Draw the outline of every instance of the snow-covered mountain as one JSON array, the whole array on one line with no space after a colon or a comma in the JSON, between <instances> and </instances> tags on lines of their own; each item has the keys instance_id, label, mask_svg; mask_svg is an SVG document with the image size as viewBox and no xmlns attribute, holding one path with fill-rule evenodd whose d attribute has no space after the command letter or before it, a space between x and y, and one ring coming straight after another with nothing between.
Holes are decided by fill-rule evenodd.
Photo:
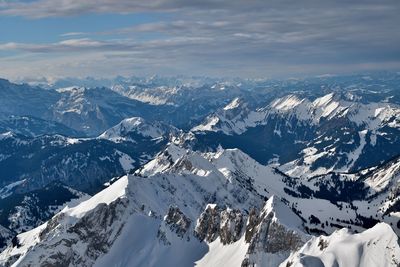
<instances>
[{"instance_id":1,"label":"snow-covered mountain","mask_svg":"<svg viewBox=\"0 0 400 267\"><path fill-rule=\"evenodd\" d=\"M29 230L35 228L49 219L56 213L60 211L66 204L71 205L76 204L89 197L88 195L73 189L58 182L53 182L42 188L23 193L21 192L16 192L12 189L7 195L2 195L0 199L0 205L2 208L0 211L0 220L1 228L6 230L7 235L2 234L2 241L3 245L11 243L15 235Z\"/></svg>"},{"instance_id":2,"label":"snow-covered mountain","mask_svg":"<svg viewBox=\"0 0 400 267\"><path fill-rule=\"evenodd\" d=\"M296 95L299 99L307 98L312 102L317 98L333 92L344 92L350 100L354 101L361 98L362 102L385 102L391 104L400 104L400 97L398 92L399 78L396 73L381 73L373 75L369 75L370 79L364 79L364 75L328 77L278 81L265 79L213 79L201 77L173 77L165 78L156 76L148 78L129 78L117 77L111 80L90 78L84 79L67 79L45 83L35 83L35 87L28 84L15 84L5 80L0 81L0 118L7 118L11 116L24 116L28 115L49 121L55 121L75 130L91 136L96 136L124 119L135 116L140 116L150 121L157 120L187 130L199 125L207 116L220 109L236 98L240 98L249 105L252 110L258 107L263 107L267 104L282 97L292 94ZM335 107L331 104L329 108Z\"/></svg>"},{"instance_id":3,"label":"snow-covered mountain","mask_svg":"<svg viewBox=\"0 0 400 267\"><path fill-rule=\"evenodd\" d=\"M345 230L341 230L338 238L335 230L346 224L356 231L363 231L371 226L357 224L357 218L364 218L368 210L374 215L376 211L367 207L378 205L385 206L378 195L367 200L349 201L340 200L335 202L316 197L308 198L294 195L291 190L295 189L297 180L290 179L270 166L261 165L239 150L221 150L216 153L198 153L171 143L167 148L135 173L121 178L93 197L72 208L66 208L42 226L19 235L15 244L2 252L0 259L2 264L31 265L62 265L107 266L111 264L135 266L159 266L174 266L179 263L185 266L213 266L227 263L231 266L277 266L289 257L291 263L304 251L312 256L315 250L303 250L318 242L309 235L317 233L332 233L332 250L340 246L341 238L353 240ZM385 249L388 244L392 247L380 256L389 263L399 249L396 236L388 225L379 224L374 228L359 235L354 241L365 245L370 240L377 240L370 250ZM369 254L353 254L355 262L369 262ZM394 212L390 218L399 220L399 213ZM346 261L339 252L336 262ZM327 254L330 248L327 240ZM305 183L303 187L311 186Z\"/></svg>"},{"instance_id":4,"label":"snow-covered mountain","mask_svg":"<svg viewBox=\"0 0 400 267\"><path fill-rule=\"evenodd\" d=\"M171 126L158 122L154 122L150 123L146 121L140 117L131 117L123 120L115 126L107 130L98 137L101 139L106 139L115 142L131 141L132 142L139 142L138 137L142 138L159 139L168 138L171 134L171 136L175 136L179 135L179 130Z\"/></svg>"},{"instance_id":5,"label":"snow-covered mountain","mask_svg":"<svg viewBox=\"0 0 400 267\"><path fill-rule=\"evenodd\" d=\"M330 93L312 100L299 93L285 96L274 100L266 106L250 109L248 103L237 98L223 108L207 118L204 122L192 129L199 141L198 148L210 146L215 148L219 144L225 147L239 147L264 164L275 157L283 165L281 169L291 176L310 176L327 173L331 171L353 171L376 165L398 155L400 144L400 105L384 102L371 102L365 103L353 95L338 93Z\"/></svg>"},{"instance_id":6,"label":"snow-covered mountain","mask_svg":"<svg viewBox=\"0 0 400 267\"><path fill-rule=\"evenodd\" d=\"M247 105L244 101L239 98L234 98L231 102L216 113L209 116L206 119L203 123L191 129L191 131L196 132L212 131L217 132L222 132L227 135L240 134L246 131L248 128L256 126L259 121L263 115L251 112Z\"/></svg>"},{"instance_id":7,"label":"snow-covered mountain","mask_svg":"<svg viewBox=\"0 0 400 267\"><path fill-rule=\"evenodd\" d=\"M370 131L376 132L379 129L384 127L399 128L400 124L399 117L400 113L400 109L398 105L384 102L371 103L365 104L361 102L353 101L349 100L350 96L344 97L338 94L330 93L312 101L306 98L301 98L294 94L290 94L281 98L276 99L266 106L251 110L248 109L248 104L237 97L230 103L215 114L210 115L205 122L193 128L192 131L206 131L221 132L227 135L241 134L249 129L260 125L264 125L268 124L272 117L283 117L289 121L293 119L303 124L306 123L310 126L316 125L343 118L358 125L366 125ZM275 131L279 135L279 127Z\"/></svg>"},{"instance_id":8,"label":"snow-covered mountain","mask_svg":"<svg viewBox=\"0 0 400 267\"><path fill-rule=\"evenodd\" d=\"M0 208L0 260L0 266L108 266L276 266L371 265L374 259L385 267L399 264L397 238L400 233L400 75L393 73L382 73L377 75L322 77L282 81L231 79L194 79L152 77L147 79L119 77L113 80L67 79L40 87L0 80ZM349 247L347 256L342 247Z\"/></svg>"},{"instance_id":9,"label":"snow-covered mountain","mask_svg":"<svg viewBox=\"0 0 400 267\"><path fill-rule=\"evenodd\" d=\"M115 176L119 176L146 163L159 151L164 147L173 135L178 136L179 131L173 127L156 122L150 123L141 118L135 117L124 120L115 126L106 131L97 138L74 138L57 135L43 135L34 137L8 132L0 133L0 145L1 149L0 164L0 185L5 186L10 183L26 179L30 185L29 187L42 186L53 180L57 180L74 187L79 190L86 191L97 187Z\"/></svg>"},{"instance_id":10,"label":"snow-covered mountain","mask_svg":"<svg viewBox=\"0 0 400 267\"><path fill-rule=\"evenodd\" d=\"M264 198L253 189L241 186L246 182L245 177L234 177L229 175L224 168L217 168L233 163L228 161L231 152L214 155L203 155L196 153L188 153L183 149L172 145L154 160L146 165L134 175L124 176L103 191L88 200L73 208L66 208L48 222L33 230L18 236L16 246L7 248L0 256L3 265L16 261L20 265L55 265L72 264L106 266L111 264L137 266L141 265L154 266L161 264L165 266L190 265L208 266L226 261L238 266L243 262L248 264L262 260L259 256L272 258L274 263L281 261L294 249L300 248L309 236L302 232L302 221L286 206L273 196L264 204ZM232 252L236 252L235 258L231 258ZM164 159L171 159L170 164Z\"/></svg>"},{"instance_id":11,"label":"snow-covered mountain","mask_svg":"<svg viewBox=\"0 0 400 267\"><path fill-rule=\"evenodd\" d=\"M149 124L139 117L125 120L98 138L71 138L58 135L44 135L36 137L30 137L10 132L0 134L0 144L1 150L0 165L0 224L14 233L19 233L35 227L49 218L58 210L54 207L63 205L80 194L70 193L64 186L76 191L92 194L100 191L114 178L130 172L148 161L167 144L171 134L177 130L159 123Z\"/></svg>"},{"instance_id":12,"label":"snow-covered mountain","mask_svg":"<svg viewBox=\"0 0 400 267\"><path fill-rule=\"evenodd\" d=\"M328 236L314 237L279 266L307 267L328 266L374 266L378 267L393 266L399 266L400 262L400 249L397 237L389 225L381 223L359 234L352 234L346 229L339 230Z\"/></svg>"},{"instance_id":13,"label":"snow-covered mountain","mask_svg":"<svg viewBox=\"0 0 400 267\"><path fill-rule=\"evenodd\" d=\"M8 118L0 121L0 133L11 132L18 134L27 136L34 137L41 135L46 135L57 134L65 136L74 137L83 137L86 135L84 133L72 129L60 123L55 122L41 119L29 116L12 116Z\"/></svg>"},{"instance_id":14,"label":"snow-covered mountain","mask_svg":"<svg viewBox=\"0 0 400 267\"><path fill-rule=\"evenodd\" d=\"M126 85L116 84L111 87L111 89L118 93L131 99L154 105L174 105L172 99L175 95L179 94L180 88L178 87L174 87L162 86L154 88L146 88L148 87L141 88L140 85Z\"/></svg>"},{"instance_id":15,"label":"snow-covered mountain","mask_svg":"<svg viewBox=\"0 0 400 267\"><path fill-rule=\"evenodd\" d=\"M128 117L139 116L147 112L151 112L151 106L146 105L141 102L124 97L107 88L66 87L68 88L60 88L55 90L59 95L60 99L52 106L52 114L50 115L52 119L62 123L73 129L81 129L88 134L92 136L100 133Z\"/></svg>"}]
</instances>

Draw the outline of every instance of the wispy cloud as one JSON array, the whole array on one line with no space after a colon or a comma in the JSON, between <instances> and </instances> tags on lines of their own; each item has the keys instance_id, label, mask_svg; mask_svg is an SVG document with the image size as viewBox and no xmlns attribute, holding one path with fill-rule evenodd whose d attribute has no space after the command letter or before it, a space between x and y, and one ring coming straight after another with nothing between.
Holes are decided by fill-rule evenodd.
<instances>
[{"instance_id":1,"label":"wispy cloud","mask_svg":"<svg viewBox=\"0 0 400 267\"><path fill-rule=\"evenodd\" d=\"M338 70L400 67L400 32L397 27L400 23L400 2L396 0L331 1L309 0L302 1L276 0L227 1L217 0L190 1L174 0L141 1L131 0L100 0L86 1L64 0L38 0L34 1L20 1L0 2L0 16L20 16L36 19L48 17L63 17L84 15L90 13L104 13L123 14L134 13L167 14L166 18L159 18L147 23L133 24L129 27L119 27L91 32L66 32L50 42L0 42L0 51L12 51L28 58L47 72L66 71L63 67L43 68L48 65L63 66L68 63L69 71L79 74L83 72L104 73L131 71L167 72L202 74L226 74L256 76L300 72L333 72ZM12 64L1 60L0 69L9 68Z\"/></svg>"},{"instance_id":2,"label":"wispy cloud","mask_svg":"<svg viewBox=\"0 0 400 267\"><path fill-rule=\"evenodd\" d=\"M67 33L62 34L59 36L64 37L68 37L79 36L86 35L86 33L82 32L69 32Z\"/></svg>"},{"instance_id":3,"label":"wispy cloud","mask_svg":"<svg viewBox=\"0 0 400 267\"><path fill-rule=\"evenodd\" d=\"M9 50L14 50L35 53L48 53L71 52L102 51L133 51L138 50L142 51L158 49L167 49L182 48L183 46L200 45L212 41L211 39L203 37L177 37L173 38L160 40L153 40L145 42L139 42L127 39L123 40L98 41L87 38L73 39L69 39L58 42L37 44L31 43L15 43L13 42L0 44L0 50L6 51Z\"/></svg>"},{"instance_id":4,"label":"wispy cloud","mask_svg":"<svg viewBox=\"0 0 400 267\"><path fill-rule=\"evenodd\" d=\"M153 10L160 10L164 11L168 10L172 11L178 9L178 1L148 1L126 0L98 0L86 1L64 0L47 0L25 1L18 1L0 2L0 14L6 15L21 16L33 18L53 17L62 16L70 16L79 15L85 13L118 13L122 14L139 12Z\"/></svg>"},{"instance_id":5,"label":"wispy cloud","mask_svg":"<svg viewBox=\"0 0 400 267\"><path fill-rule=\"evenodd\" d=\"M0 14L36 18L64 16L72 16L87 13L118 13L122 14L153 11L162 12L169 12L181 10L206 12L211 15L217 11L225 11L242 13L257 12L261 13L270 10L281 10L318 9L333 9L337 8L352 9L356 8L361 11L384 11L391 10L393 6L398 5L398 0L384 0L380 1L368 0L342 1L328 1L306 0L300 2L287 0L253 0L249 1L235 0L226 1L222 0L194 0L190 1L174 0L160 0L152 1L130 0L95 0L87 1L65 0L34 0L30 1L17 0L13 1L4 1L0 2Z\"/></svg>"}]
</instances>

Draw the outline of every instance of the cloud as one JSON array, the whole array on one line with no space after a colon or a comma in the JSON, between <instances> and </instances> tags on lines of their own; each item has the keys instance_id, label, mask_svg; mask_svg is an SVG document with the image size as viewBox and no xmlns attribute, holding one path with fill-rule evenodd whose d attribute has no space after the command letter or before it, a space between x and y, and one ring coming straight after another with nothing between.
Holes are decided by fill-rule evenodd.
<instances>
[{"instance_id":1,"label":"cloud","mask_svg":"<svg viewBox=\"0 0 400 267\"><path fill-rule=\"evenodd\" d=\"M169 1L163 0L149 1L127 0L98 0L86 1L64 0L47 0L25 1L20 1L16 1L4 2L0 2L0 14L36 18L66 16L80 15L86 13L119 13L121 14L134 13L146 11L172 11L180 9L182 7L200 7L209 1L202 2L197 0L191 1Z\"/></svg>"},{"instance_id":2,"label":"cloud","mask_svg":"<svg viewBox=\"0 0 400 267\"><path fill-rule=\"evenodd\" d=\"M103 50L116 45L112 43L106 42L95 41L87 38L80 39L70 39L62 41L55 43L44 44L26 43L13 43L15 42L0 44L0 50L13 50L29 52L34 53L40 53L63 52L68 52L88 50L88 49L92 50L99 49Z\"/></svg>"},{"instance_id":3,"label":"cloud","mask_svg":"<svg viewBox=\"0 0 400 267\"><path fill-rule=\"evenodd\" d=\"M70 32L62 34L61 33L60 37L68 37L77 36L86 35L86 33L82 32Z\"/></svg>"},{"instance_id":4,"label":"cloud","mask_svg":"<svg viewBox=\"0 0 400 267\"><path fill-rule=\"evenodd\" d=\"M194 10L211 14L217 11L240 13L259 12L282 10L317 9L332 9L339 8L348 9L356 8L362 11L386 11L399 4L397 0L384 0L380 1L366 0L356 0L351 2L342 0L331 1L309 0L300 1L280 0L251 0L247 1L237 0L193 0L189 1L181 0L158 0L152 1L130 0L95 0L87 1L65 0L34 0L30 1L16 0L14 1L4 1L0 2L0 14L36 18L66 16L80 15L86 13L116 13L123 14L155 11L160 12L187 11Z\"/></svg>"},{"instance_id":5,"label":"cloud","mask_svg":"<svg viewBox=\"0 0 400 267\"><path fill-rule=\"evenodd\" d=\"M398 68L400 64L400 33L397 28L400 23L400 2L396 0L331 1L311 0L298 1L278 0L251 0L247 1L197 0L192 1L176 0L137 1L133 0L102 0L84 1L62 0L24 1L0 2L0 15L21 16L36 19L47 17L63 17L85 15L89 13L115 13L119 14L136 13L162 14L166 16L154 16L154 21L110 30L94 32L68 32L61 35L61 40L49 43L11 42L0 43L0 51L13 51L39 65L41 70L52 73L67 70L78 74L91 72L87 75L112 73L117 71L124 72L144 71L169 74L173 73L260 76L280 75L311 72L317 73L378 68ZM11 57L5 64L4 57L0 63L0 69L9 68ZM15 62L23 62L15 58Z\"/></svg>"},{"instance_id":6,"label":"cloud","mask_svg":"<svg viewBox=\"0 0 400 267\"><path fill-rule=\"evenodd\" d=\"M203 37L176 37L174 38L158 40L153 40L145 42L140 42L128 39L124 40L120 40L100 41L87 38L73 39L69 39L53 43L44 43L40 44L32 43L18 43L12 42L0 44L0 50L7 51L20 51L34 53L49 53L72 52L115 51L128 51L132 52L136 50L141 51L148 51L171 49L171 50L194 45L198 46L206 43L212 41L211 39Z\"/></svg>"}]
</instances>

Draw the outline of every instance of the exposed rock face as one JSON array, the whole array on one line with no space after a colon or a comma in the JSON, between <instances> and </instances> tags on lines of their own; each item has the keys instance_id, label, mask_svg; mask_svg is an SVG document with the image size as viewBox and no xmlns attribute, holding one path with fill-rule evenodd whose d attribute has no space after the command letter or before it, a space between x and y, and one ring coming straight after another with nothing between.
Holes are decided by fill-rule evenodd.
<instances>
[{"instance_id":1,"label":"exposed rock face","mask_svg":"<svg viewBox=\"0 0 400 267\"><path fill-rule=\"evenodd\" d=\"M171 245L171 240L175 238L172 236L176 236L183 240L189 241L190 237L189 233L192 233L189 231L191 224L191 219L186 216L177 206L170 206L160 225L158 229L157 236L158 240L163 244L167 246Z\"/></svg>"},{"instance_id":2,"label":"exposed rock face","mask_svg":"<svg viewBox=\"0 0 400 267\"><path fill-rule=\"evenodd\" d=\"M208 242L212 242L217 238L219 234L220 220L220 208L216 205L207 205L207 206L203 213L202 213L197 221L197 225L196 226L194 235L200 240L204 240Z\"/></svg>"},{"instance_id":3,"label":"exposed rock face","mask_svg":"<svg viewBox=\"0 0 400 267\"><path fill-rule=\"evenodd\" d=\"M193 166L191 162L188 158L184 157L182 159L178 160L175 166L174 167L175 170L184 170L191 171L193 168Z\"/></svg>"},{"instance_id":4,"label":"exposed rock face","mask_svg":"<svg viewBox=\"0 0 400 267\"><path fill-rule=\"evenodd\" d=\"M122 230L123 224L118 223L118 219L120 219L128 205L128 200L125 198L120 198L108 205L103 203L98 205L98 207L92 212L95 214L88 214L81 219L78 223L68 230L68 232L75 233L79 236L80 240L84 240L88 241L88 244L86 252L87 257L94 260L101 254L106 253Z\"/></svg>"},{"instance_id":5,"label":"exposed rock face","mask_svg":"<svg viewBox=\"0 0 400 267\"><path fill-rule=\"evenodd\" d=\"M249 215L244 211L229 209L230 208L223 209L217 205L208 205L198 219L194 234L200 241L213 242L219 237L220 241L223 245L228 245L237 241L244 236L244 242L248 244L248 250L241 266L254 266L260 264L260 259L267 257L268 266L276 266L289 256L290 252L299 249L306 241L305 235L302 231L302 222L288 207L275 197L271 197L266 203L263 209L259 213L255 208L251 209Z\"/></svg>"},{"instance_id":6,"label":"exposed rock face","mask_svg":"<svg viewBox=\"0 0 400 267\"><path fill-rule=\"evenodd\" d=\"M178 236L182 238L188 230L191 224L191 220L182 213L178 207L170 207L167 214L164 219L166 224L170 227L171 231L175 232Z\"/></svg>"},{"instance_id":7,"label":"exposed rock face","mask_svg":"<svg viewBox=\"0 0 400 267\"><path fill-rule=\"evenodd\" d=\"M249 246L246 257L242 263L242 267L257 265L261 255L271 258L268 262L275 262L279 263L280 259L284 259L289 256L290 252L299 249L305 242L304 235L300 230L287 223L294 219L295 225L301 225L298 218L279 218L283 214L287 213L289 208L279 201L272 197L266 204L261 213L257 217L255 210L251 211L247 221L245 239L249 244ZM294 214L288 213L292 216Z\"/></svg>"},{"instance_id":8,"label":"exposed rock face","mask_svg":"<svg viewBox=\"0 0 400 267\"><path fill-rule=\"evenodd\" d=\"M208 242L212 242L219 237L222 244L226 245L235 242L240 239L242 233L243 225L243 218L244 216L240 210L235 210L228 208L224 210L216 205L208 205L205 210L200 216L197 222L194 235L200 240L204 240Z\"/></svg>"},{"instance_id":9,"label":"exposed rock face","mask_svg":"<svg viewBox=\"0 0 400 267\"><path fill-rule=\"evenodd\" d=\"M250 212L247 222L245 236L245 241L248 243L250 243L258 225L259 221L258 215L256 209L253 208Z\"/></svg>"},{"instance_id":10,"label":"exposed rock face","mask_svg":"<svg viewBox=\"0 0 400 267\"><path fill-rule=\"evenodd\" d=\"M278 223L272 221L273 217L273 214L268 214L266 217L261 219L258 224L255 228L254 234L251 239L248 253L250 254L254 253L258 251L263 251L267 253L276 253L294 250L299 248L303 244L302 240L300 236L296 231L288 229L284 226Z\"/></svg>"},{"instance_id":11,"label":"exposed rock face","mask_svg":"<svg viewBox=\"0 0 400 267\"><path fill-rule=\"evenodd\" d=\"M243 215L240 210L237 210L227 209L221 212L220 226L219 233L221 241L224 245L229 244L235 242L240 239L242 231L243 225Z\"/></svg>"},{"instance_id":12,"label":"exposed rock face","mask_svg":"<svg viewBox=\"0 0 400 267\"><path fill-rule=\"evenodd\" d=\"M39 236L40 240L45 240L51 233L53 231L57 228L61 227L61 221L65 218L65 214L64 213L60 213L58 214L57 214L52 218L49 220L45 228L40 232Z\"/></svg>"},{"instance_id":13,"label":"exposed rock face","mask_svg":"<svg viewBox=\"0 0 400 267\"><path fill-rule=\"evenodd\" d=\"M0 251L8 245L9 245L10 242L9 242L12 238L13 237L13 233L8 229L0 225Z\"/></svg>"},{"instance_id":14,"label":"exposed rock face","mask_svg":"<svg viewBox=\"0 0 400 267\"><path fill-rule=\"evenodd\" d=\"M39 259L35 259L25 258L26 266L34 266L34 262L40 262L40 266L92 266L95 260L101 255L107 252L120 233L124 225L122 218L128 206L128 200L125 198L119 198L108 205L101 202L97 207L90 211L81 218L72 226L65 230L69 233L68 237L59 238L58 233L67 227L68 222L64 220L65 216L61 213L57 216L53 217L39 235L41 242L35 249L42 255ZM79 247L77 244L83 244Z\"/></svg>"}]
</instances>

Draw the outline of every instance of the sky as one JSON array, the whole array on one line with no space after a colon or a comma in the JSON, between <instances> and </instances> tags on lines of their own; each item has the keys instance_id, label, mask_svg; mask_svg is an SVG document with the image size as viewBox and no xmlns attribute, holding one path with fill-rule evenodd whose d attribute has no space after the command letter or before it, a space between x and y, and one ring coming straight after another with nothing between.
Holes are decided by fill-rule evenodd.
<instances>
[{"instance_id":1,"label":"sky","mask_svg":"<svg viewBox=\"0 0 400 267\"><path fill-rule=\"evenodd\" d=\"M32 78L84 77L143 76L156 74L167 76L180 75L246 77L250 78L287 77L306 75L334 74L381 70L400 70L400 1L396 0L338 0L334 1L314 0L291 1L283 0L155 0L151 1L119 0L0 0L0 77L11 79Z\"/></svg>"}]
</instances>

